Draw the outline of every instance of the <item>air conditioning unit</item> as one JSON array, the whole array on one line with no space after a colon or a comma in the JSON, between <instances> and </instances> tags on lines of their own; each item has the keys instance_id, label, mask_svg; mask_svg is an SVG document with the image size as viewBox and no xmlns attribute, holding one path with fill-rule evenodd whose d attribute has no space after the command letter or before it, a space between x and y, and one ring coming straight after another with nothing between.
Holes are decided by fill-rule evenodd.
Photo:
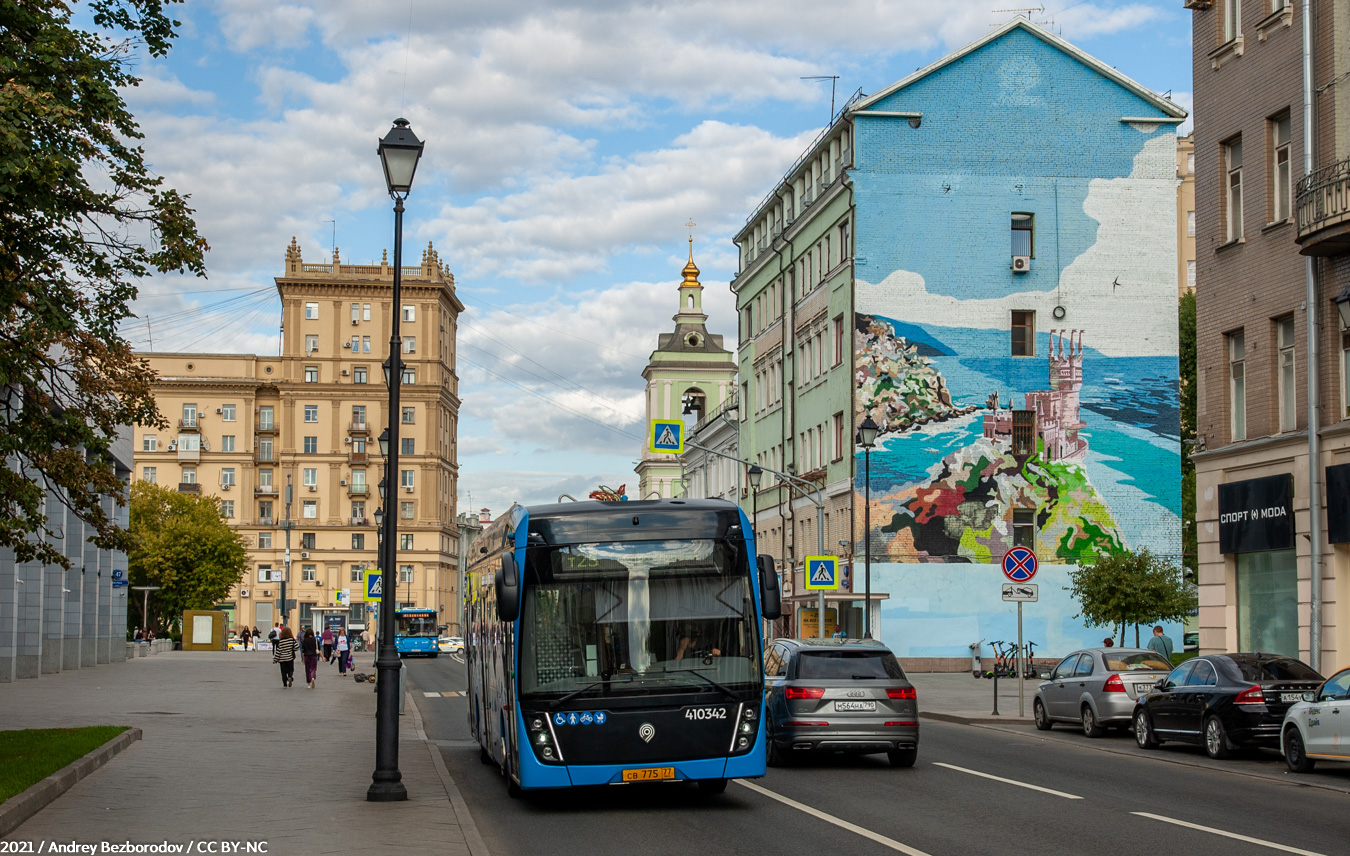
<instances>
[{"instance_id":1,"label":"air conditioning unit","mask_svg":"<svg viewBox=\"0 0 1350 856\"><path fill-rule=\"evenodd\" d=\"M1025 273L1030 271L1031 256L1012 256L1011 270L1015 273Z\"/></svg>"},{"instance_id":2,"label":"air conditioning unit","mask_svg":"<svg viewBox=\"0 0 1350 856\"><path fill-rule=\"evenodd\" d=\"M349 376L350 372L346 369L344 369L340 372L342 376Z\"/></svg>"},{"instance_id":3,"label":"air conditioning unit","mask_svg":"<svg viewBox=\"0 0 1350 856\"><path fill-rule=\"evenodd\" d=\"M241 598L248 598L250 595L250 590L247 588L241 588L239 592Z\"/></svg>"},{"instance_id":4,"label":"air conditioning unit","mask_svg":"<svg viewBox=\"0 0 1350 856\"><path fill-rule=\"evenodd\" d=\"M215 413L219 415L223 412L222 408L216 408Z\"/></svg>"},{"instance_id":5,"label":"air conditioning unit","mask_svg":"<svg viewBox=\"0 0 1350 856\"><path fill-rule=\"evenodd\" d=\"M347 486L348 483L346 479L342 479L341 481L340 479L340 485L343 486Z\"/></svg>"},{"instance_id":6,"label":"air conditioning unit","mask_svg":"<svg viewBox=\"0 0 1350 856\"><path fill-rule=\"evenodd\" d=\"M322 586L323 584L322 580L316 579L314 581L316 586Z\"/></svg>"},{"instance_id":7,"label":"air conditioning unit","mask_svg":"<svg viewBox=\"0 0 1350 856\"><path fill-rule=\"evenodd\" d=\"M219 488L223 491L228 491L232 488L232 483L222 482Z\"/></svg>"},{"instance_id":8,"label":"air conditioning unit","mask_svg":"<svg viewBox=\"0 0 1350 856\"><path fill-rule=\"evenodd\" d=\"M310 492L316 492L317 490L317 485L309 485L308 488Z\"/></svg>"},{"instance_id":9,"label":"air conditioning unit","mask_svg":"<svg viewBox=\"0 0 1350 856\"><path fill-rule=\"evenodd\" d=\"M177 448L177 441L171 441L167 447L168 451L175 451Z\"/></svg>"},{"instance_id":10,"label":"air conditioning unit","mask_svg":"<svg viewBox=\"0 0 1350 856\"><path fill-rule=\"evenodd\" d=\"M350 437L346 437L345 439L344 437L344 444L350 445L352 441Z\"/></svg>"},{"instance_id":11,"label":"air conditioning unit","mask_svg":"<svg viewBox=\"0 0 1350 856\"><path fill-rule=\"evenodd\" d=\"M272 594L271 590L263 590L261 594L262 596L266 597L270 597Z\"/></svg>"},{"instance_id":12,"label":"air conditioning unit","mask_svg":"<svg viewBox=\"0 0 1350 856\"><path fill-rule=\"evenodd\" d=\"M302 559L307 559L311 556L310 555L308 551L302 551L300 555Z\"/></svg>"},{"instance_id":13,"label":"air conditioning unit","mask_svg":"<svg viewBox=\"0 0 1350 856\"><path fill-rule=\"evenodd\" d=\"M351 343L349 342L344 342L341 346L345 349L350 349L351 347Z\"/></svg>"},{"instance_id":14,"label":"air conditioning unit","mask_svg":"<svg viewBox=\"0 0 1350 856\"><path fill-rule=\"evenodd\" d=\"M405 488L405 492L409 494L413 493L415 491L414 490L413 486L406 486Z\"/></svg>"},{"instance_id":15,"label":"air conditioning unit","mask_svg":"<svg viewBox=\"0 0 1350 856\"><path fill-rule=\"evenodd\" d=\"M353 326L357 326L358 324L358 320L353 318L351 322Z\"/></svg>"}]
</instances>

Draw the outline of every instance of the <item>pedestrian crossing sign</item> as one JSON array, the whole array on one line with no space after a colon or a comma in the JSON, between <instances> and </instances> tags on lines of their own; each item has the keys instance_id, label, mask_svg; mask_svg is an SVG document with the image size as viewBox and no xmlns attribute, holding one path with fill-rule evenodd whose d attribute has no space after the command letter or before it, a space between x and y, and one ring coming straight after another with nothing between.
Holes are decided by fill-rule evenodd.
<instances>
[{"instance_id":1,"label":"pedestrian crossing sign","mask_svg":"<svg viewBox=\"0 0 1350 856\"><path fill-rule=\"evenodd\" d=\"M369 601L377 601L381 599L383 594L382 581L382 574L380 570L374 569L367 569L365 572L364 600Z\"/></svg>"},{"instance_id":2,"label":"pedestrian crossing sign","mask_svg":"<svg viewBox=\"0 0 1350 856\"><path fill-rule=\"evenodd\" d=\"M809 556L805 558L806 566L806 574L805 589L814 591L835 590L839 589L839 567L838 556Z\"/></svg>"},{"instance_id":3,"label":"pedestrian crossing sign","mask_svg":"<svg viewBox=\"0 0 1350 856\"><path fill-rule=\"evenodd\" d=\"M652 419L649 428L649 448L652 453L663 454L684 454L684 422L677 420Z\"/></svg>"}]
</instances>

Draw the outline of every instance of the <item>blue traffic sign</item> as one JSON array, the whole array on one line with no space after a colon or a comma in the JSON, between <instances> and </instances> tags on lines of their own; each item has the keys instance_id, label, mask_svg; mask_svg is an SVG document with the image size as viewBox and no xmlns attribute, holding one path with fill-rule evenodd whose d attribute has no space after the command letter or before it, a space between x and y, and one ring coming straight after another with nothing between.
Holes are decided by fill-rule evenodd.
<instances>
[{"instance_id":1,"label":"blue traffic sign","mask_svg":"<svg viewBox=\"0 0 1350 856\"><path fill-rule=\"evenodd\" d=\"M1033 551L1026 547L1018 546L1007 551L1002 562L1002 570L1007 578L1015 582L1027 582L1034 578L1038 568L1038 561Z\"/></svg>"},{"instance_id":2,"label":"blue traffic sign","mask_svg":"<svg viewBox=\"0 0 1350 856\"><path fill-rule=\"evenodd\" d=\"M684 422L676 420L653 419L650 424L648 438L650 451L654 453L677 454L684 454Z\"/></svg>"},{"instance_id":3,"label":"blue traffic sign","mask_svg":"<svg viewBox=\"0 0 1350 856\"><path fill-rule=\"evenodd\" d=\"M125 579L125 571L121 569L113 569L112 572L112 579L115 581L119 581Z\"/></svg>"},{"instance_id":4,"label":"blue traffic sign","mask_svg":"<svg viewBox=\"0 0 1350 856\"><path fill-rule=\"evenodd\" d=\"M121 587L127 587L129 584L129 580L122 579L122 580L115 579L112 581L112 585L114 588Z\"/></svg>"},{"instance_id":5,"label":"blue traffic sign","mask_svg":"<svg viewBox=\"0 0 1350 856\"><path fill-rule=\"evenodd\" d=\"M365 594L364 599L368 601L381 599L383 594L382 579L382 573L377 570L367 570L365 576Z\"/></svg>"},{"instance_id":6,"label":"blue traffic sign","mask_svg":"<svg viewBox=\"0 0 1350 856\"><path fill-rule=\"evenodd\" d=\"M807 590L837 590L839 586L839 564L837 556L807 556L805 560L806 564L806 581L805 586Z\"/></svg>"}]
</instances>

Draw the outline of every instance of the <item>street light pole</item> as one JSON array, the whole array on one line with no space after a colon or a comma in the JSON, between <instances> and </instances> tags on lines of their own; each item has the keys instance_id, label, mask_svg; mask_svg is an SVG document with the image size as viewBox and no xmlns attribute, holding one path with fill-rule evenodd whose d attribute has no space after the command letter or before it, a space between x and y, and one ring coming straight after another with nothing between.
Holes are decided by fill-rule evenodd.
<instances>
[{"instance_id":1,"label":"street light pole","mask_svg":"<svg viewBox=\"0 0 1350 856\"><path fill-rule=\"evenodd\" d=\"M870 452L874 445L879 427L868 415L858 429L858 439L864 450L865 469L864 516L864 531L865 595L864 638L871 638L870 548Z\"/></svg>"},{"instance_id":2,"label":"street light pole","mask_svg":"<svg viewBox=\"0 0 1350 856\"><path fill-rule=\"evenodd\" d=\"M288 473L284 499L285 511L285 520L283 526L285 538L284 569L280 588L281 598L281 623L283 627L289 627L287 603L287 585L289 580L291 565L291 550L290 546L291 530L291 509L293 498L292 474Z\"/></svg>"},{"instance_id":3,"label":"street light pole","mask_svg":"<svg viewBox=\"0 0 1350 856\"><path fill-rule=\"evenodd\" d=\"M383 587L380 603L380 635L377 659L377 711L376 766L367 795L367 801L404 801L408 795L398 767L398 673L402 666L396 650L395 638L394 593L397 568L397 515L391 505L385 512L384 566L381 570ZM398 471L401 369L401 316L402 230L403 200L410 191L423 144L412 131L407 119L395 119L389 134L380 140L378 150L382 162L388 191L395 202L391 335L385 371L388 388L387 441L381 441L390 489L396 492Z\"/></svg>"}]
</instances>

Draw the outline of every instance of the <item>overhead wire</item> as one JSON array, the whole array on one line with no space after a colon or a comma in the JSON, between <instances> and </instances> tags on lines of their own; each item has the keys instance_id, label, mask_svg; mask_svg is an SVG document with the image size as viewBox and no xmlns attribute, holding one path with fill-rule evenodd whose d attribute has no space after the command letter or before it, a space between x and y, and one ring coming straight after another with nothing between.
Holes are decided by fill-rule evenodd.
<instances>
[{"instance_id":1,"label":"overhead wire","mask_svg":"<svg viewBox=\"0 0 1350 856\"><path fill-rule=\"evenodd\" d=\"M504 383L517 388L546 402L559 409L570 413L609 431L636 442L641 442L641 437L596 419L589 415L559 402L542 393L501 374L467 357L460 355L459 359L472 365Z\"/></svg>"}]
</instances>

